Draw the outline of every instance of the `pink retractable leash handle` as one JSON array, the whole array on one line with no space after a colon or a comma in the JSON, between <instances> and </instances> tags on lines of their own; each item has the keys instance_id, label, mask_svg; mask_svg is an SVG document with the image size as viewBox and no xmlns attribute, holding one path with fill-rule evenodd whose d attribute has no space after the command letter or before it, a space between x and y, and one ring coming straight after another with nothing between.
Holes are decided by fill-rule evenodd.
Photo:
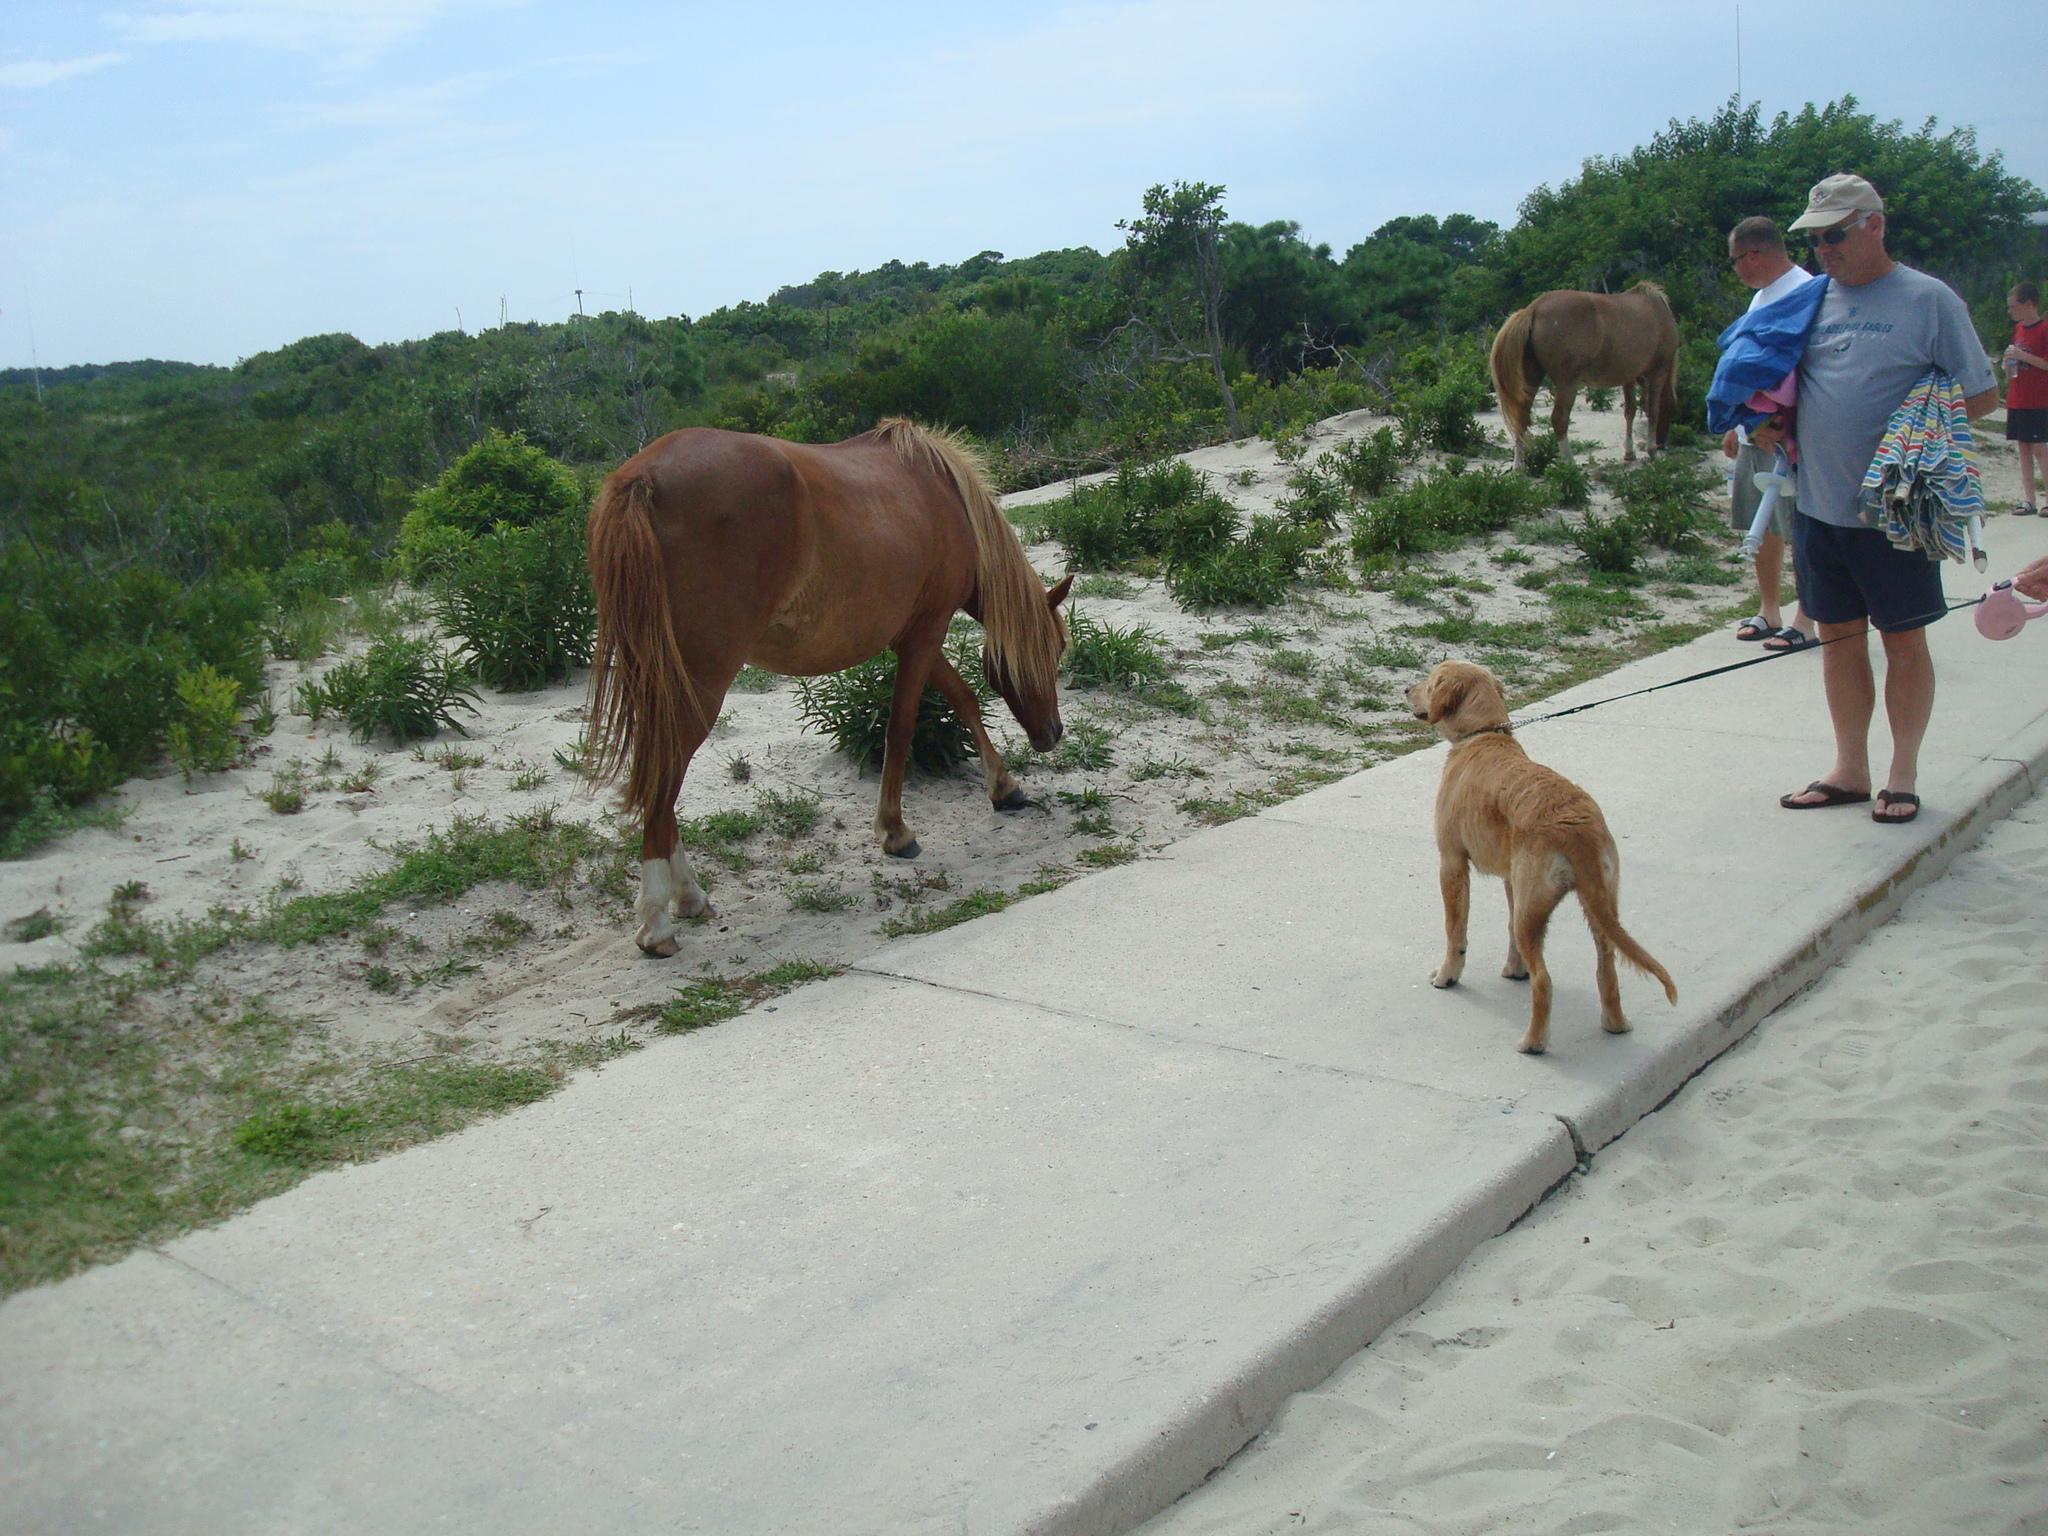
<instances>
[{"instance_id":1,"label":"pink retractable leash handle","mask_svg":"<svg viewBox=\"0 0 2048 1536\"><path fill-rule=\"evenodd\" d=\"M1997 583L1990 589L1977 607L1976 625L1982 635L1993 640L2006 640L2017 634L2029 620L2048 615L2048 601L2033 603L2023 599L2010 578Z\"/></svg>"}]
</instances>

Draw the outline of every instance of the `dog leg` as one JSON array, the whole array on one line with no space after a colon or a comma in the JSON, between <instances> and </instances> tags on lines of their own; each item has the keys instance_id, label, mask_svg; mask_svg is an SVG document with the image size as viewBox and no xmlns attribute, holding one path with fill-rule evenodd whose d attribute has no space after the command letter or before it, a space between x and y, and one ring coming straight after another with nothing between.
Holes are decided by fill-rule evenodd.
<instances>
[{"instance_id":1,"label":"dog leg","mask_svg":"<svg viewBox=\"0 0 2048 1536\"><path fill-rule=\"evenodd\" d=\"M1623 1012L1616 970L1616 961L1614 945L1595 934L1596 957L1596 974L1603 1030L1616 1034L1628 1032L1631 1027Z\"/></svg>"},{"instance_id":2,"label":"dog leg","mask_svg":"<svg viewBox=\"0 0 2048 1536\"><path fill-rule=\"evenodd\" d=\"M1538 1054L1546 1051L1552 999L1552 982L1542 949L1549 919L1563 892L1551 886L1546 870L1531 863L1519 863L1510 871L1509 880L1517 886L1514 898L1515 924L1513 942L1528 970L1531 984L1531 1013L1528 1028L1518 1047L1523 1053Z\"/></svg>"},{"instance_id":3,"label":"dog leg","mask_svg":"<svg viewBox=\"0 0 2048 1536\"><path fill-rule=\"evenodd\" d=\"M1507 954L1500 974L1504 979L1517 980L1527 980L1530 973L1515 938L1515 906L1512 880L1504 883L1506 887L1508 914L1508 943Z\"/></svg>"},{"instance_id":4,"label":"dog leg","mask_svg":"<svg viewBox=\"0 0 2048 1536\"><path fill-rule=\"evenodd\" d=\"M1469 863L1462 851L1455 854L1445 850L1441 855L1440 886L1444 909L1446 948L1442 964L1431 976L1431 984L1440 989L1456 985L1462 973L1467 949L1469 906Z\"/></svg>"}]
</instances>

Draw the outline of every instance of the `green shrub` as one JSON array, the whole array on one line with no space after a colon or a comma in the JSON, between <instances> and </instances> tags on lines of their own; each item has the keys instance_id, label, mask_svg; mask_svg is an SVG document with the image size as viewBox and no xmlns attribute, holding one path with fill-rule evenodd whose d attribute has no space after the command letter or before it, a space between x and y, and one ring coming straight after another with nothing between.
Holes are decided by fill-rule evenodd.
<instances>
[{"instance_id":1,"label":"green shrub","mask_svg":"<svg viewBox=\"0 0 2048 1536\"><path fill-rule=\"evenodd\" d=\"M517 433L507 435L494 429L417 495L401 526L395 554L400 574L417 583L427 583L470 542L497 527L524 528L554 520L579 520L587 497L574 473Z\"/></svg>"},{"instance_id":2,"label":"green shrub","mask_svg":"<svg viewBox=\"0 0 2048 1536\"><path fill-rule=\"evenodd\" d=\"M1570 542L1577 548L1584 563L1596 571L1623 573L1634 569L1643 552L1644 536L1639 524L1627 513L1603 520L1587 512L1579 521L1567 525Z\"/></svg>"},{"instance_id":3,"label":"green shrub","mask_svg":"<svg viewBox=\"0 0 2048 1536\"><path fill-rule=\"evenodd\" d=\"M1447 547L1460 540L1509 526L1543 508L1546 498L1541 486L1508 468L1465 469L1453 460L1413 485L1371 503L1353 523L1352 550L1362 567L1369 570L1396 558Z\"/></svg>"},{"instance_id":4,"label":"green shrub","mask_svg":"<svg viewBox=\"0 0 2048 1536\"><path fill-rule=\"evenodd\" d=\"M1403 461L1398 442L1392 427L1380 426L1370 436L1353 439L1326 454L1324 463L1355 497L1374 497L1381 495L1397 482Z\"/></svg>"},{"instance_id":5,"label":"green shrub","mask_svg":"<svg viewBox=\"0 0 2048 1536\"><path fill-rule=\"evenodd\" d=\"M1184 505L1161 511L1154 525L1157 541L1156 552L1168 567L1206 558L1229 544L1237 535L1241 520L1235 508L1222 496L1210 493Z\"/></svg>"},{"instance_id":6,"label":"green shrub","mask_svg":"<svg viewBox=\"0 0 2048 1536\"><path fill-rule=\"evenodd\" d=\"M884 755L898 659L886 652L852 668L817 680L798 679L798 716L803 725L827 736L838 751L862 767L879 767ZM935 687L928 684L921 696L909 753L916 766L935 773L947 772L975 754L972 733ZM994 695L986 686L976 644L970 634L958 633L948 641L947 650L955 665L986 707Z\"/></svg>"},{"instance_id":7,"label":"green shrub","mask_svg":"<svg viewBox=\"0 0 2048 1536\"><path fill-rule=\"evenodd\" d=\"M1159 648L1162 636L1140 624L1124 628L1095 621L1076 607L1069 614L1070 643L1065 658L1066 668L1074 686L1130 689L1166 678L1168 668L1167 658Z\"/></svg>"},{"instance_id":8,"label":"green shrub","mask_svg":"<svg viewBox=\"0 0 2048 1536\"><path fill-rule=\"evenodd\" d=\"M1448 453L1471 453L1484 446L1487 438L1478 418L1492 401L1486 358L1482 345L1459 340L1434 349L1418 348L1407 353L1393 382L1394 410L1405 449L1429 448Z\"/></svg>"},{"instance_id":9,"label":"green shrub","mask_svg":"<svg viewBox=\"0 0 2048 1536\"><path fill-rule=\"evenodd\" d=\"M322 682L303 684L298 693L298 707L316 721L331 713L347 723L359 741L380 733L399 742L432 736L444 727L462 730L452 711L459 708L473 713L477 691L466 679L458 662L428 637L413 639L396 638L376 641L362 657L335 665Z\"/></svg>"},{"instance_id":10,"label":"green shrub","mask_svg":"<svg viewBox=\"0 0 2048 1536\"><path fill-rule=\"evenodd\" d=\"M529 691L563 678L590 659L596 613L579 520L556 517L524 527L501 524L448 555L433 583L435 607L442 626L460 640L459 655L488 686L511 691Z\"/></svg>"},{"instance_id":11,"label":"green shrub","mask_svg":"<svg viewBox=\"0 0 2048 1536\"><path fill-rule=\"evenodd\" d=\"M1199 557L1167 566L1167 588L1181 605L1199 609L1221 606L1267 607L1282 601L1320 539L1315 532L1271 516L1255 516L1245 535Z\"/></svg>"},{"instance_id":12,"label":"green shrub","mask_svg":"<svg viewBox=\"0 0 2048 1536\"><path fill-rule=\"evenodd\" d=\"M1556 459L1541 474L1542 483L1548 496L1557 508L1582 509L1589 505L1591 492L1591 475L1584 466L1574 461Z\"/></svg>"},{"instance_id":13,"label":"green shrub","mask_svg":"<svg viewBox=\"0 0 2048 1536\"><path fill-rule=\"evenodd\" d=\"M1320 461L1315 464L1303 464L1288 476L1286 493L1277 499L1277 508L1294 522L1321 525L1325 531L1335 528L1352 504L1348 488L1335 472Z\"/></svg>"},{"instance_id":14,"label":"green shrub","mask_svg":"<svg viewBox=\"0 0 2048 1536\"><path fill-rule=\"evenodd\" d=\"M219 674L210 664L203 663L196 670L180 674L175 684L180 710L168 729L168 747L171 758L188 783L196 774L219 772L233 766L239 757L240 743L234 731L239 717L240 684Z\"/></svg>"},{"instance_id":15,"label":"green shrub","mask_svg":"<svg viewBox=\"0 0 2048 1536\"><path fill-rule=\"evenodd\" d=\"M1533 422L1523 446L1523 458L1525 471L1534 478L1545 478L1553 465L1562 462L1560 445L1545 421Z\"/></svg>"},{"instance_id":16,"label":"green shrub","mask_svg":"<svg viewBox=\"0 0 2048 1536\"><path fill-rule=\"evenodd\" d=\"M1045 509L1040 520L1047 536L1059 542L1075 569L1111 571L1145 557L1164 556L1167 544L1226 522L1233 529L1237 518L1226 500L1210 488L1202 475L1180 460L1151 463L1125 462L1111 479L1092 487L1076 489L1068 498Z\"/></svg>"},{"instance_id":17,"label":"green shrub","mask_svg":"<svg viewBox=\"0 0 2048 1536\"><path fill-rule=\"evenodd\" d=\"M1059 544L1071 568L1084 571L1113 570L1128 564L1141 550L1122 503L1101 488L1076 488L1067 499L1044 508L1039 519L1045 535Z\"/></svg>"}]
</instances>

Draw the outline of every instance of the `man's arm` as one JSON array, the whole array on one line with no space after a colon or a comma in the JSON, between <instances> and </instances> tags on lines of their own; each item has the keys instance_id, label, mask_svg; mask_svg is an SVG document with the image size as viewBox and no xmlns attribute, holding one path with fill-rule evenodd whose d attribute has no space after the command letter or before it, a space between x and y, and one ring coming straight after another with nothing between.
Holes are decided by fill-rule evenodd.
<instances>
[{"instance_id":1,"label":"man's arm","mask_svg":"<svg viewBox=\"0 0 2048 1536\"><path fill-rule=\"evenodd\" d=\"M1982 417L1999 405L1999 390L1994 386L1978 394L1966 397L1964 402L1967 418L1973 421Z\"/></svg>"}]
</instances>

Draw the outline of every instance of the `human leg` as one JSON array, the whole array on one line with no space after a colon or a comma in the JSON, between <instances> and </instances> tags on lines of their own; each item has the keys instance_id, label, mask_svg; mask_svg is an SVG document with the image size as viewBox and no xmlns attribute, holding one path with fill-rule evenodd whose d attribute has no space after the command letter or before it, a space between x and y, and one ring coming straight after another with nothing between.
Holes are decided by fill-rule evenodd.
<instances>
[{"instance_id":1,"label":"human leg","mask_svg":"<svg viewBox=\"0 0 2048 1536\"><path fill-rule=\"evenodd\" d=\"M1893 753L1884 788L1894 796L1916 794L1918 754L1930 719L1935 692L1935 676L1924 627L1898 632L1880 632L1887 663L1884 692L1887 717L1893 740ZM1880 820L1910 820L1918 800L1880 806L1874 814Z\"/></svg>"}]
</instances>

